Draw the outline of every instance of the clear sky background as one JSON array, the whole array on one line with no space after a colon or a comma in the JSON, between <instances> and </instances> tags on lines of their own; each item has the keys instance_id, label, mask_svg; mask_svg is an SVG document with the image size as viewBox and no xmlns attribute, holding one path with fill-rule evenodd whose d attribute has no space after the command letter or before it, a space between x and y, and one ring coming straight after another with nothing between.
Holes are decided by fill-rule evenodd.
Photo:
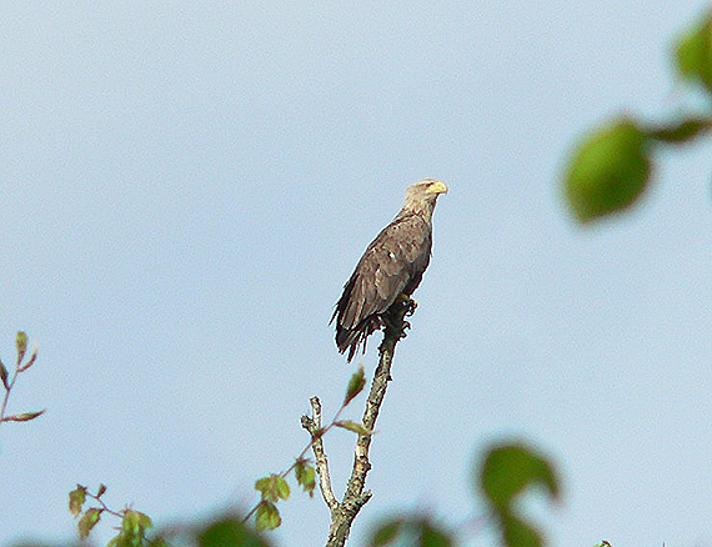
<instances>
[{"instance_id":1,"label":"clear sky background","mask_svg":"<svg viewBox=\"0 0 712 547\"><path fill-rule=\"evenodd\" d=\"M479 511L471 486L471 464L488 442L509 437L529 439L556 461L564 480L564 502L554 508L535 503L532 509L556 546L589 546L605 537L617 547L712 545L712 292L711 143L663 155L651 190L633 213L583 230L571 221L562 203L559 178L568 152L584 130L621 111L674 114L686 100L674 85L669 53L672 39L701 14L705 1L581 2L554 0L536 5L529 2L233 2L3 3L0 39L0 202L2 282L0 356L12 361L15 331L23 328L40 347L39 364L19 381L10 410L49 409L35 422L1 427L0 545L28 536L65 541L75 534L65 495L77 483L108 485L107 501L118 507L129 501L164 525L226 506L252 504L254 479L285 467L308 440L298 421L313 394L321 395L327 415L336 409L353 369L336 351L328 322L333 305L365 246L399 210L406 185L427 176L445 179L452 189L436 208L434 258L416 297L420 303L410 336L398 348L394 376L378 427L368 484L375 495L356 521L353 544L359 545L380 514L399 508L427 509L454 524ZM283 546L321 545L329 519L321 500L298 495L283 506L284 527L273 536ZM339 492L351 463L352 434L336 431L326 439ZM378 335L363 361L370 375L374 367ZM467 545L491 545L491 536L480 534Z\"/></svg>"}]
</instances>

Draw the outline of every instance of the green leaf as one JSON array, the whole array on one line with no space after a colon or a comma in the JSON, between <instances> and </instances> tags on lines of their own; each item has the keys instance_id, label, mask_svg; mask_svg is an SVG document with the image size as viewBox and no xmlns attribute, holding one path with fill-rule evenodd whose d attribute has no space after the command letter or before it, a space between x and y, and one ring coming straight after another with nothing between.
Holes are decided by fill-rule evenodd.
<instances>
[{"instance_id":1,"label":"green leaf","mask_svg":"<svg viewBox=\"0 0 712 547\"><path fill-rule=\"evenodd\" d=\"M645 133L633 120L622 118L611 123L587 136L570 161L565 178L565 192L569 205L580 222L587 222L624 209L635 203L645 189L651 173L651 161L649 157L649 142Z\"/></svg>"},{"instance_id":2,"label":"green leaf","mask_svg":"<svg viewBox=\"0 0 712 547\"><path fill-rule=\"evenodd\" d=\"M295 477L298 484L302 487L304 492L308 493L312 498L316 485L316 472L314 467L305 460L298 460L295 466Z\"/></svg>"},{"instance_id":3,"label":"green leaf","mask_svg":"<svg viewBox=\"0 0 712 547\"><path fill-rule=\"evenodd\" d=\"M480 486L489 502L496 508L500 510L508 510L513 499L530 486L539 485L544 487L554 499L559 496L559 483L555 472L551 464L544 458L522 444L506 444L497 446L489 451L485 457L480 474Z\"/></svg>"},{"instance_id":4,"label":"green leaf","mask_svg":"<svg viewBox=\"0 0 712 547\"><path fill-rule=\"evenodd\" d=\"M272 499L272 476L269 476L258 479L255 484L255 489L261 493L262 499Z\"/></svg>"},{"instance_id":5,"label":"green leaf","mask_svg":"<svg viewBox=\"0 0 712 547\"><path fill-rule=\"evenodd\" d=\"M384 547L392 544L400 535L405 524L405 519L396 518L381 524L372 535L369 545L372 547Z\"/></svg>"},{"instance_id":6,"label":"green leaf","mask_svg":"<svg viewBox=\"0 0 712 547\"><path fill-rule=\"evenodd\" d=\"M286 480L282 477L277 477L276 484L276 491L279 498L283 500L287 500L290 496L290 488Z\"/></svg>"},{"instance_id":7,"label":"green leaf","mask_svg":"<svg viewBox=\"0 0 712 547\"><path fill-rule=\"evenodd\" d=\"M423 520L420 525L420 547L451 547L453 544L453 539L450 534L437 527L427 520Z\"/></svg>"},{"instance_id":8,"label":"green leaf","mask_svg":"<svg viewBox=\"0 0 712 547\"><path fill-rule=\"evenodd\" d=\"M7 416L2 419L3 422L23 422L30 421L40 416L46 412L46 409L42 409L44 410L39 411L24 413L16 415Z\"/></svg>"},{"instance_id":9,"label":"green leaf","mask_svg":"<svg viewBox=\"0 0 712 547\"><path fill-rule=\"evenodd\" d=\"M525 445L519 443L498 445L487 452L479 474L480 487L493 511L493 517L498 522L505 547L543 547L543 539L536 529L516 515L514 503L515 499L531 486L542 486L552 498L557 499L560 490L558 478L550 462Z\"/></svg>"},{"instance_id":10,"label":"green leaf","mask_svg":"<svg viewBox=\"0 0 712 547\"><path fill-rule=\"evenodd\" d=\"M26 352L27 348L28 338L27 334L23 331L19 331L16 336L16 345L18 356L18 362L20 362L24 356Z\"/></svg>"},{"instance_id":11,"label":"green leaf","mask_svg":"<svg viewBox=\"0 0 712 547\"><path fill-rule=\"evenodd\" d=\"M510 514L506 514L500 523L503 542L508 547L543 547L544 543L543 539L537 530L525 522Z\"/></svg>"},{"instance_id":12,"label":"green leaf","mask_svg":"<svg viewBox=\"0 0 712 547\"><path fill-rule=\"evenodd\" d=\"M261 493L262 499L267 501L276 502L281 499L285 500L289 498L290 490L286 480L278 475L273 474L269 476L256 480L255 489Z\"/></svg>"},{"instance_id":13,"label":"green leaf","mask_svg":"<svg viewBox=\"0 0 712 547\"><path fill-rule=\"evenodd\" d=\"M100 520L102 509L90 508L85 513L78 523L79 534L81 539L86 539L93 528Z\"/></svg>"},{"instance_id":14,"label":"green leaf","mask_svg":"<svg viewBox=\"0 0 712 547\"><path fill-rule=\"evenodd\" d=\"M125 510L123 516L120 535L113 539L115 547L133 547L145 545L144 544L146 530L153 527L153 523L149 517L143 513L132 510Z\"/></svg>"},{"instance_id":15,"label":"green leaf","mask_svg":"<svg viewBox=\"0 0 712 547\"><path fill-rule=\"evenodd\" d=\"M689 118L682 121L661 126L647 129L646 132L649 138L669 144L683 144L691 141L708 131L712 130L712 118Z\"/></svg>"},{"instance_id":16,"label":"green leaf","mask_svg":"<svg viewBox=\"0 0 712 547\"><path fill-rule=\"evenodd\" d=\"M277 508L271 501L261 501L257 510L255 519L257 531L271 530L275 529L281 525L281 517Z\"/></svg>"},{"instance_id":17,"label":"green leaf","mask_svg":"<svg viewBox=\"0 0 712 547\"><path fill-rule=\"evenodd\" d=\"M227 546L244 547L268 547L268 543L254 532L235 518L225 518L216 521L208 525L198 536L199 547L223 547Z\"/></svg>"},{"instance_id":18,"label":"green leaf","mask_svg":"<svg viewBox=\"0 0 712 547\"><path fill-rule=\"evenodd\" d=\"M676 46L675 51L677 70L683 79L704 85L708 91L712 92L712 10L702 18L698 24L681 37Z\"/></svg>"},{"instance_id":19,"label":"green leaf","mask_svg":"<svg viewBox=\"0 0 712 547\"><path fill-rule=\"evenodd\" d=\"M75 518L81 513L83 505L86 500L86 496L87 488L77 484L77 488L69 493L69 508L70 512Z\"/></svg>"},{"instance_id":20,"label":"green leaf","mask_svg":"<svg viewBox=\"0 0 712 547\"><path fill-rule=\"evenodd\" d=\"M366 380L365 379L365 375L364 368L360 367L358 371L352 375L348 385L343 405L341 406L345 407L364 389Z\"/></svg>"},{"instance_id":21,"label":"green leaf","mask_svg":"<svg viewBox=\"0 0 712 547\"><path fill-rule=\"evenodd\" d=\"M145 531L153 527L152 521L148 515L134 510L125 511L122 523L122 528L125 532L129 532L140 535L142 536Z\"/></svg>"},{"instance_id":22,"label":"green leaf","mask_svg":"<svg viewBox=\"0 0 712 547\"><path fill-rule=\"evenodd\" d=\"M6 391L9 391L10 389L8 381L8 371L3 362L0 359L0 379Z\"/></svg>"},{"instance_id":23,"label":"green leaf","mask_svg":"<svg viewBox=\"0 0 712 547\"><path fill-rule=\"evenodd\" d=\"M367 428L362 424L352 421L347 420L343 421L338 421L334 423L335 426L351 431L360 435L368 436L373 435L374 431Z\"/></svg>"}]
</instances>

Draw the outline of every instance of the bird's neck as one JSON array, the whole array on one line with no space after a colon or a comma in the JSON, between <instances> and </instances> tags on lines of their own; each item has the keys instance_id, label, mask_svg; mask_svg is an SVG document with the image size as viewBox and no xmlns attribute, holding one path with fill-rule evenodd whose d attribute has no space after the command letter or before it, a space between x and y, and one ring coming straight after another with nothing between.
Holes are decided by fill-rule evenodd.
<instances>
[{"instance_id":1,"label":"bird's neck","mask_svg":"<svg viewBox=\"0 0 712 547\"><path fill-rule=\"evenodd\" d=\"M398 218L402 218L408 216L417 215L430 224L434 208L434 203L430 204L430 203L425 204L419 203L418 204L412 203L406 203L398 215Z\"/></svg>"}]
</instances>

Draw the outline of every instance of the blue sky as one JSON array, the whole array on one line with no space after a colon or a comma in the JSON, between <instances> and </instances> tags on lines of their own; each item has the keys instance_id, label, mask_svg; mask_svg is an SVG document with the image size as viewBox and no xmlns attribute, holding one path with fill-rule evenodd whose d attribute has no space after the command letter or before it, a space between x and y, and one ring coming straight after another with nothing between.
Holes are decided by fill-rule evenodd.
<instances>
[{"instance_id":1,"label":"blue sky","mask_svg":"<svg viewBox=\"0 0 712 547\"><path fill-rule=\"evenodd\" d=\"M560 176L568 152L584 130L617 113L675 114L686 99L673 85L669 44L708 4L702 1L574 3L555 0L538 6L523 2L256 3L5 3L2 8L0 199L3 304L0 317L0 356L11 361L15 331L25 329L40 346L39 364L19 381L10 409L48 408L47 415L30 424L2 426L0 545L28 536L60 540L73 537L75 526L66 509L66 494L77 482L109 485L107 500L117 507L128 501L163 523L253 501L253 480L285 466L307 441L298 421L313 394L321 396L327 414L336 409L353 368L336 351L327 322L340 290L367 243L398 212L406 185L427 176L445 179L451 188L436 210L434 257L420 289L412 333L399 347L392 382L374 444L368 486L375 492L353 529L357 546L380 514L400 508L429 510L456 522L478 512L470 481L471 464L487 442L510 437L529 439L557 462L564 480L564 501L557 507L531 506L555 545L590 545L605 537L617 547L666 544L670 547L712 544L711 397L712 318L709 142L661 156L652 188L632 214L582 230L571 221L561 201ZM320 545L329 521L323 502L298 496L283 506L284 526L274 536L282 546ZM350 464L351 434L336 431L326 441L339 491ZM481 533L466 544L491 545L491 536ZM372 373L377 339L363 361Z\"/></svg>"}]
</instances>

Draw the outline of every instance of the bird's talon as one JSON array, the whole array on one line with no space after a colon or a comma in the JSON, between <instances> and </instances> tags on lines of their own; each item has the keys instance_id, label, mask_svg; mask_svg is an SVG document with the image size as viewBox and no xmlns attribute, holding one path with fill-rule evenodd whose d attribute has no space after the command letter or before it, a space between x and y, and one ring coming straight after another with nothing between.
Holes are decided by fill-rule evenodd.
<instances>
[{"instance_id":1,"label":"bird's talon","mask_svg":"<svg viewBox=\"0 0 712 547\"><path fill-rule=\"evenodd\" d=\"M399 336L401 340L407 337L407 331L411 329L411 323L407 321L403 321L401 331Z\"/></svg>"}]
</instances>

